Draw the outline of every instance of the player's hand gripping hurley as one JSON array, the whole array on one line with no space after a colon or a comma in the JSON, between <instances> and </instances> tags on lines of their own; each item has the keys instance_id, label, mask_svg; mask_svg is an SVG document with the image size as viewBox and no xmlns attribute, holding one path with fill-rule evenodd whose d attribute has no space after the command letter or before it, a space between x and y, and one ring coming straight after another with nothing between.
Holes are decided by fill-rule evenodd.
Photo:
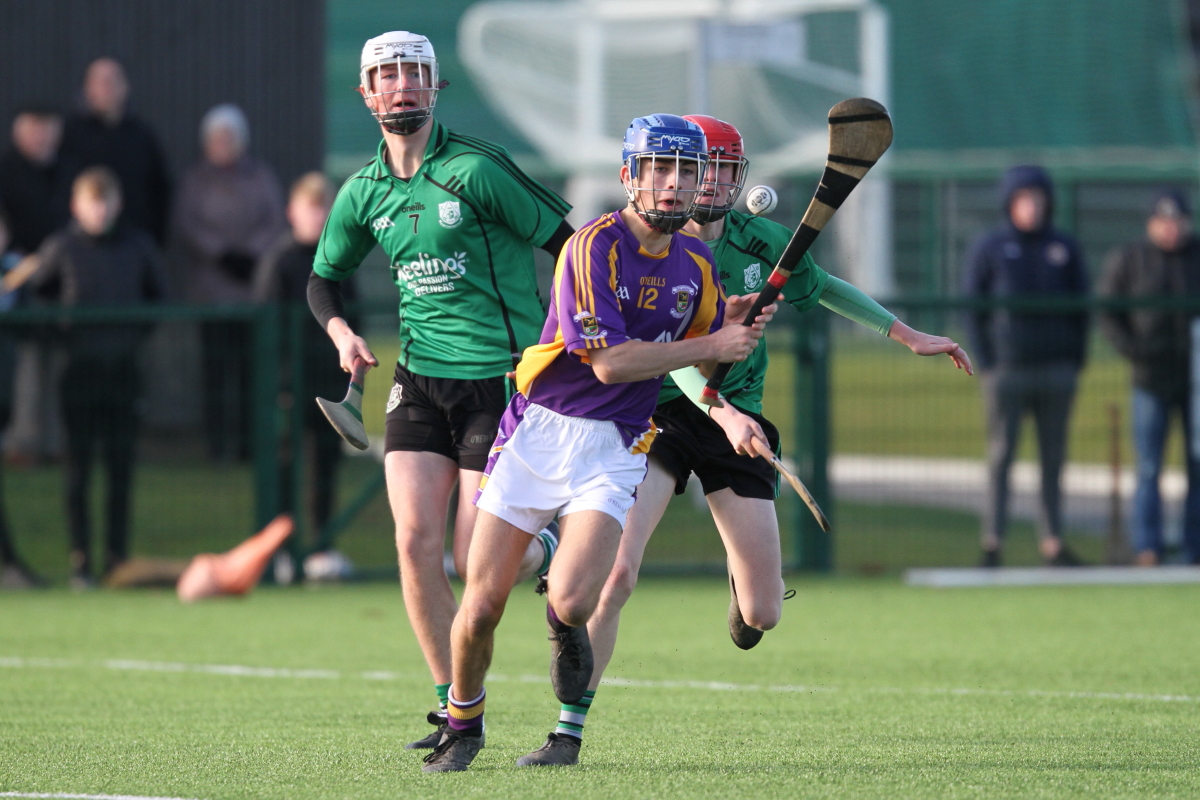
<instances>
[{"instance_id":1,"label":"player's hand gripping hurley","mask_svg":"<svg viewBox=\"0 0 1200 800\"><path fill-rule=\"evenodd\" d=\"M828 115L830 142L826 165L820 183L804 216L754 304L746 315L743 325L752 325L766 306L775 301L792 273L829 220L864 176L889 147L893 136L891 118L882 104L866 98L855 98L840 102L831 109ZM732 363L720 363L709 379L701 397L702 402L714 406L720 406L719 392L722 382L732 367ZM819 512L814 503L805 498L815 513Z\"/></svg>"},{"instance_id":2,"label":"player's hand gripping hurley","mask_svg":"<svg viewBox=\"0 0 1200 800\"><path fill-rule=\"evenodd\" d=\"M348 391L344 400L339 403L321 398L316 398L316 402L332 426L342 438L359 450L367 450L368 442L362 418L362 398L365 373L370 366L361 358L355 358Z\"/></svg>"}]
</instances>

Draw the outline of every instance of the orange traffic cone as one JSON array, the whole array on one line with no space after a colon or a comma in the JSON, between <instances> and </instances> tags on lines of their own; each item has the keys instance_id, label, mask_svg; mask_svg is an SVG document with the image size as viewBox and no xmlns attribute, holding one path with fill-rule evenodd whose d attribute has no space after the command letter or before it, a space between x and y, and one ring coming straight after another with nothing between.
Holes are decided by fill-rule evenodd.
<instances>
[{"instance_id":1,"label":"orange traffic cone","mask_svg":"<svg viewBox=\"0 0 1200 800\"><path fill-rule=\"evenodd\" d=\"M294 521L289 514L280 514L258 533L224 554L201 554L193 558L180 577L176 587L178 597L185 603L216 596L245 594L256 586L272 556L294 530Z\"/></svg>"}]
</instances>

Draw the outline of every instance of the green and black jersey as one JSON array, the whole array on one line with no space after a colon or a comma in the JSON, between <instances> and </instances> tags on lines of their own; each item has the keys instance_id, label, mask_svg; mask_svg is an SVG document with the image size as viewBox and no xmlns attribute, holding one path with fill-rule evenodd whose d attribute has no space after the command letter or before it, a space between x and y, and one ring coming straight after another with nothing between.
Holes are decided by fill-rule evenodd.
<instances>
[{"instance_id":1,"label":"green and black jersey","mask_svg":"<svg viewBox=\"0 0 1200 800\"><path fill-rule=\"evenodd\" d=\"M546 244L571 208L565 201L523 173L500 146L451 132L435 120L422 165L409 181L394 177L385 161L386 142L381 142L376 158L347 181L337 195L318 247L313 270L323 278L339 281L351 276L377 242L389 258L392 278L399 290L400 364L414 373L437 378L479 379L499 376L512 369L515 355L537 342L546 315L537 288L532 248Z\"/></svg>"},{"instance_id":2,"label":"green and black jersey","mask_svg":"<svg viewBox=\"0 0 1200 800\"><path fill-rule=\"evenodd\" d=\"M726 295L743 295L761 290L792 235L792 231L775 222L738 211L730 211L725 218L724 232L719 239L707 243L713 254ZM721 393L741 410L761 414L763 386L769 362L765 338L746 360L734 365L722 385ZM816 306L831 276L815 264L810 254L806 254L801 263L793 272L783 291L786 301L802 312ZM674 399L683 394L668 375L658 398L659 404Z\"/></svg>"}]
</instances>

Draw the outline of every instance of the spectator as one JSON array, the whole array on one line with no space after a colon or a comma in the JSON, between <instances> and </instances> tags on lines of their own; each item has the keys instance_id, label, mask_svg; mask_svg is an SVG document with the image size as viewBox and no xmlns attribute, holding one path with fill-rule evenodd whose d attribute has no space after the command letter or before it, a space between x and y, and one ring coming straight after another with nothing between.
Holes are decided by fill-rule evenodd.
<instances>
[{"instance_id":1,"label":"spectator","mask_svg":"<svg viewBox=\"0 0 1200 800\"><path fill-rule=\"evenodd\" d=\"M87 67L83 90L86 112L68 121L63 140L63 157L79 170L95 165L104 165L114 171L122 185L123 204L122 224L147 231L161 247L165 241L170 189L165 160L156 136L147 124L127 111L129 87L123 67L113 58L99 58Z\"/></svg>"},{"instance_id":2,"label":"spectator","mask_svg":"<svg viewBox=\"0 0 1200 800\"><path fill-rule=\"evenodd\" d=\"M0 209L6 211L12 224L12 244L16 252L26 254L36 252L46 237L68 221L69 169L59 156L63 120L58 113L46 107L28 106L17 113L12 126L12 147L0 160ZM15 373L5 379L11 385L11 423L4 437L5 459L15 463L33 463L60 455L63 432L55 387L62 368L62 354L52 341L47 341L40 327L26 330L26 336L15 345ZM8 407L10 395L6 394L2 400Z\"/></svg>"},{"instance_id":3,"label":"spectator","mask_svg":"<svg viewBox=\"0 0 1200 800\"><path fill-rule=\"evenodd\" d=\"M139 378L136 361L137 349L147 332L145 325L125 323L73 324L67 331L67 363L61 386L61 399L67 430L66 506L71 539L71 583L78 589L92 585L90 534L88 506L91 465L96 444L102 448L108 476L107 527L104 573L108 574L127 558L130 502L138 420ZM115 306L160 300L165 296L164 271L152 240L142 230L117 223L121 208L120 184L114 173L106 167L93 167L82 172L74 182L71 199L72 225L47 239L39 251L40 266L29 280L34 290L69 307L94 305Z\"/></svg>"},{"instance_id":4,"label":"spectator","mask_svg":"<svg viewBox=\"0 0 1200 800\"><path fill-rule=\"evenodd\" d=\"M1132 420L1138 479L1133 504L1133 543L1138 565L1157 565L1163 556L1163 512L1158 482L1172 409L1178 409L1183 422L1188 481L1184 518L1184 543L1189 564L1200 563L1200 458L1194 438L1190 390L1194 312L1151 307L1107 311L1100 316L1102 330L1120 354L1131 360L1133 369ZM1192 232L1192 209L1184 192L1167 188L1154 198L1146 228L1147 238L1119 249L1108 255L1098 288L1100 295L1108 297L1200 297L1200 246Z\"/></svg>"},{"instance_id":5,"label":"spectator","mask_svg":"<svg viewBox=\"0 0 1200 800\"><path fill-rule=\"evenodd\" d=\"M17 112L12 125L12 147L0 159L0 203L10 222L11 247L22 254L35 253L45 238L66 223L69 217L67 206L68 187L59 153L62 136L62 118L57 112L45 107L29 106Z\"/></svg>"},{"instance_id":6,"label":"spectator","mask_svg":"<svg viewBox=\"0 0 1200 800\"><path fill-rule=\"evenodd\" d=\"M250 133L244 114L234 105L216 105L204 117L200 128L204 159L188 172L180 188L174 223L187 250L187 268L190 298L196 302L210 304L248 303L252 300L251 278L256 263L276 241L285 225L280 185L269 167L246 153ZM250 324L242 321L212 321L201 324L205 419L210 452L218 460L249 457Z\"/></svg>"},{"instance_id":7,"label":"spectator","mask_svg":"<svg viewBox=\"0 0 1200 800\"><path fill-rule=\"evenodd\" d=\"M42 585L43 581L31 571L17 553L8 528L6 511L4 507L2 486L0 486L0 589L14 589L31 588ZM10 410L10 401L15 359L14 346L10 331L0 327L0 426L6 423ZM0 274L6 275L22 261L21 254L10 245L9 224L4 210L0 207ZM15 306L16 292L0 284L0 313L7 312Z\"/></svg>"},{"instance_id":8,"label":"spectator","mask_svg":"<svg viewBox=\"0 0 1200 800\"><path fill-rule=\"evenodd\" d=\"M1034 313L1001 309L981 309L967 316L968 335L981 372L988 436L988 488L981 541L983 566L998 566L1007 525L1010 469L1025 412L1032 413L1036 426L1041 472L1041 500L1038 527L1041 554L1049 566L1075 566L1081 563L1063 542L1060 476L1066 454L1068 423L1079 371L1084 361L1088 319L1083 312ZM1001 193L1006 222L974 243L966 267L964 294L978 298L1053 297L1068 299L1087 295L1088 275L1075 240L1052 226L1053 188L1048 173L1036 166L1017 166L1003 175Z\"/></svg>"},{"instance_id":9,"label":"spectator","mask_svg":"<svg viewBox=\"0 0 1200 800\"><path fill-rule=\"evenodd\" d=\"M304 563L304 573L308 578L343 577L351 570L348 560L332 549L332 541L322 534L332 514L337 465L341 454L341 439L312 400L316 397L342 397L349 377L340 367L337 349L316 320L307 310L307 287L321 234L333 200L333 188L320 172L311 172L301 177L292 187L286 214L292 230L283 234L259 264L255 275L254 296L258 303L274 302L288 306L304 316L302 335L299 342L287 338L283 359L282 386L291 391L291 380L287 368L291 355L286 349L299 346L303 361L303 387L295 401L301 404L303 453L293 453L286 444L281 459L281 485L284 489L284 510L295 513L298 504L293 485L295 459L301 458L309 463L309 486L304 495L311 500L311 520L314 538L310 554ZM352 279L342 283L343 298L353 301L356 295Z\"/></svg>"}]
</instances>

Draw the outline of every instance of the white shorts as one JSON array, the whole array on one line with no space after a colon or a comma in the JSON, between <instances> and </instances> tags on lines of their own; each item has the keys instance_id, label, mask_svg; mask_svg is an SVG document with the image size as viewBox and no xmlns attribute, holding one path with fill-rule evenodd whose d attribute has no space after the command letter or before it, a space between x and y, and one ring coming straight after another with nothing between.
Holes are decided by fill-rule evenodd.
<instances>
[{"instance_id":1,"label":"white shorts","mask_svg":"<svg viewBox=\"0 0 1200 800\"><path fill-rule=\"evenodd\" d=\"M646 475L647 454L630 452L613 422L566 416L529 402L521 413L514 402L507 410L475 501L476 506L533 535L559 514L564 516L576 511L593 510L608 514L624 526L628 512L634 502L636 489Z\"/></svg>"}]
</instances>

